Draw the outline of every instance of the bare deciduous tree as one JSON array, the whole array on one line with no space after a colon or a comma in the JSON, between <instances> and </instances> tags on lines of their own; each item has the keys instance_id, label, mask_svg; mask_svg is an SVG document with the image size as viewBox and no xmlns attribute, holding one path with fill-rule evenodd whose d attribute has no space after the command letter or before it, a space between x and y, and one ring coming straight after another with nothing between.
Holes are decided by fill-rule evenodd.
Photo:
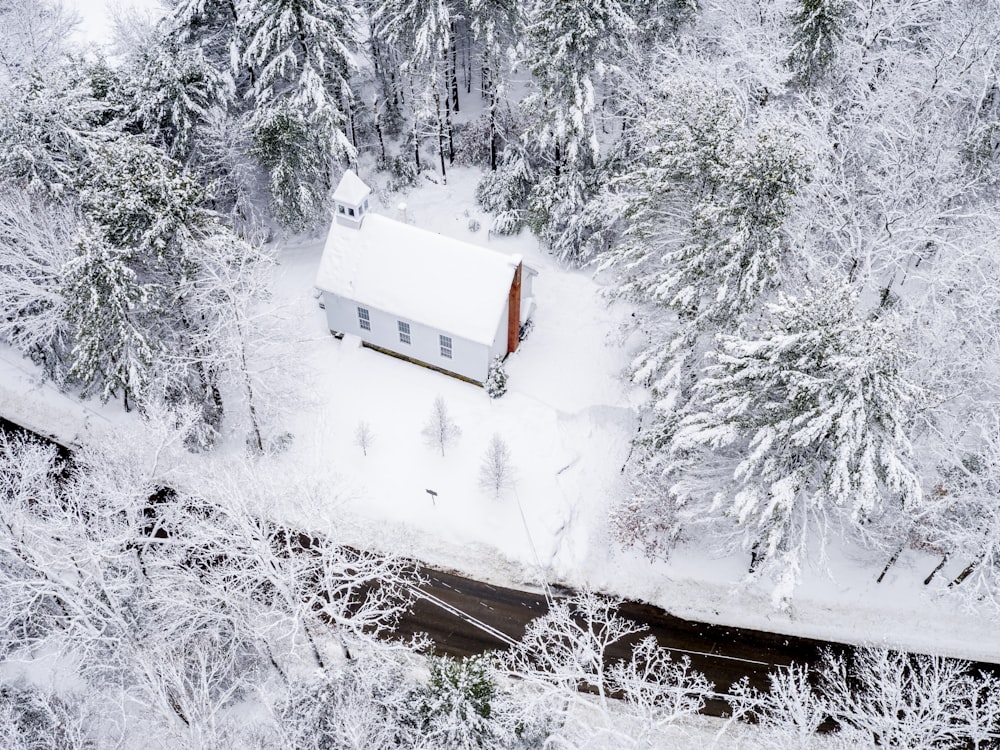
<instances>
[{"instance_id":1,"label":"bare deciduous tree","mask_svg":"<svg viewBox=\"0 0 1000 750\"><path fill-rule=\"evenodd\" d=\"M368 423L362 420L358 425L355 432L354 443L362 449L364 455L367 456L367 451L373 442L374 436Z\"/></svg>"},{"instance_id":2,"label":"bare deciduous tree","mask_svg":"<svg viewBox=\"0 0 1000 750\"><path fill-rule=\"evenodd\" d=\"M428 444L439 448L443 457L445 454L445 448L456 440L462 432L450 415L443 397L438 396L434 402L432 412L422 431L425 439Z\"/></svg>"},{"instance_id":3,"label":"bare deciduous tree","mask_svg":"<svg viewBox=\"0 0 1000 750\"><path fill-rule=\"evenodd\" d=\"M479 477L480 487L490 492L498 500L503 491L513 486L516 478L514 469L511 463L510 451L506 443L499 434L494 434L481 462Z\"/></svg>"}]
</instances>

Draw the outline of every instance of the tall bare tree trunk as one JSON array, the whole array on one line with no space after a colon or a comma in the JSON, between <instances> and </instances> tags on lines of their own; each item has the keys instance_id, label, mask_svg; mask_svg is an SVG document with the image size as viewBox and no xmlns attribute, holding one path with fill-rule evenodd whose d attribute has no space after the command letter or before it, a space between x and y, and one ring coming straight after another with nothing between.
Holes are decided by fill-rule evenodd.
<instances>
[{"instance_id":1,"label":"tall bare tree trunk","mask_svg":"<svg viewBox=\"0 0 1000 750\"><path fill-rule=\"evenodd\" d=\"M386 153L384 139L381 124L381 115L378 104L378 96L376 93L373 100L373 107L374 125L379 142L381 163L385 164L386 160Z\"/></svg>"},{"instance_id":2,"label":"tall bare tree trunk","mask_svg":"<svg viewBox=\"0 0 1000 750\"><path fill-rule=\"evenodd\" d=\"M442 179L442 184L447 184L447 178L445 160L445 125L441 110L441 97L440 86L435 82L433 93L436 111L438 136L438 147Z\"/></svg>"},{"instance_id":3,"label":"tall bare tree trunk","mask_svg":"<svg viewBox=\"0 0 1000 750\"><path fill-rule=\"evenodd\" d=\"M452 22L451 29L451 49L450 68L448 72L453 111L457 114L460 110L459 99L459 90L457 72L457 52L456 25Z\"/></svg>"}]
</instances>

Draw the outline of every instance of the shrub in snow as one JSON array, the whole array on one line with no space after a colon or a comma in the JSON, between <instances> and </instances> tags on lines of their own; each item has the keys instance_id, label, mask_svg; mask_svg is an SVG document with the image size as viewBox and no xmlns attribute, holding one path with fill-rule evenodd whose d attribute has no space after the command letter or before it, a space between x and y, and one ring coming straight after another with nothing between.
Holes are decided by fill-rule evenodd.
<instances>
[{"instance_id":1,"label":"shrub in snow","mask_svg":"<svg viewBox=\"0 0 1000 750\"><path fill-rule=\"evenodd\" d=\"M485 748L517 746L518 727L505 696L497 686L491 665L485 657L477 656L458 661L448 658L432 659L429 683L414 692L411 714L419 724L417 728L421 740L429 746L453 748Z\"/></svg>"},{"instance_id":2,"label":"shrub in snow","mask_svg":"<svg viewBox=\"0 0 1000 750\"><path fill-rule=\"evenodd\" d=\"M392 192L397 192L407 187L410 187L417 183L418 175L418 170L413 160L407 155L399 154L394 156L389 160L388 167L390 174L390 179L387 187Z\"/></svg>"},{"instance_id":3,"label":"shrub in snow","mask_svg":"<svg viewBox=\"0 0 1000 750\"><path fill-rule=\"evenodd\" d=\"M490 398L495 399L501 397L506 393L507 385L507 378L502 359L497 355L491 365L489 370L487 379L484 386Z\"/></svg>"},{"instance_id":4,"label":"shrub in snow","mask_svg":"<svg viewBox=\"0 0 1000 750\"><path fill-rule=\"evenodd\" d=\"M470 218L468 223L468 227L469 231L474 233L479 231L481 227L480 221L476 218Z\"/></svg>"},{"instance_id":5,"label":"shrub in snow","mask_svg":"<svg viewBox=\"0 0 1000 750\"><path fill-rule=\"evenodd\" d=\"M528 319L522 324L519 329L518 338L519 342L525 341L533 328L533 319Z\"/></svg>"}]
</instances>

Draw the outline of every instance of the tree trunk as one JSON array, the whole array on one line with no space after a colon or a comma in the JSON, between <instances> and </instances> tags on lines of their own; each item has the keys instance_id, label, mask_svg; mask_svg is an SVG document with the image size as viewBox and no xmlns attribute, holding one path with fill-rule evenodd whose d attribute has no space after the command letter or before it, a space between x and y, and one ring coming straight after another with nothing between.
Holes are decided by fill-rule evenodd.
<instances>
[{"instance_id":1,"label":"tree trunk","mask_svg":"<svg viewBox=\"0 0 1000 750\"><path fill-rule=\"evenodd\" d=\"M760 542L758 541L751 546L751 556L747 574L753 574L758 568L762 558L759 553Z\"/></svg>"},{"instance_id":2,"label":"tree trunk","mask_svg":"<svg viewBox=\"0 0 1000 750\"><path fill-rule=\"evenodd\" d=\"M459 92L457 72L457 51L456 28L453 21L451 29L451 59L449 75L449 81L451 90L452 106L454 113L460 112L459 97Z\"/></svg>"},{"instance_id":3,"label":"tree trunk","mask_svg":"<svg viewBox=\"0 0 1000 750\"><path fill-rule=\"evenodd\" d=\"M948 556L949 555L945 554L937 565L925 579L923 582L925 586L927 585L932 581L935 576L944 566L948 560Z\"/></svg>"},{"instance_id":4,"label":"tree trunk","mask_svg":"<svg viewBox=\"0 0 1000 750\"><path fill-rule=\"evenodd\" d=\"M894 565L904 548L902 544L893 554L889 559L881 572L877 578L876 582L881 583L891 566Z\"/></svg>"},{"instance_id":5,"label":"tree trunk","mask_svg":"<svg viewBox=\"0 0 1000 750\"><path fill-rule=\"evenodd\" d=\"M445 160L445 129L441 111L441 101L440 86L435 83L433 93L436 111L438 138L438 147L442 179L443 184L447 185L447 178Z\"/></svg>"},{"instance_id":6,"label":"tree trunk","mask_svg":"<svg viewBox=\"0 0 1000 750\"><path fill-rule=\"evenodd\" d=\"M255 397L252 380L249 371L246 353L246 337L242 325L239 326L240 344L240 355L241 365L248 402L248 412L251 424L252 437L259 454L263 454L263 447L262 440L256 408Z\"/></svg>"},{"instance_id":7,"label":"tree trunk","mask_svg":"<svg viewBox=\"0 0 1000 750\"><path fill-rule=\"evenodd\" d=\"M354 108L349 97L343 105L347 115L352 144L356 151L358 147Z\"/></svg>"},{"instance_id":8,"label":"tree trunk","mask_svg":"<svg viewBox=\"0 0 1000 750\"><path fill-rule=\"evenodd\" d=\"M374 125L379 143L380 151L380 159L383 166L386 162L386 155L384 139L381 124L381 118L378 103L378 95L376 94L373 100L373 107Z\"/></svg>"},{"instance_id":9,"label":"tree trunk","mask_svg":"<svg viewBox=\"0 0 1000 750\"><path fill-rule=\"evenodd\" d=\"M496 129L495 100L491 105L489 111L489 136L490 158L490 167L491 171L495 171L497 167L497 138Z\"/></svg>"},{"instance_id":10,"label":"tree trunk","mask_svg":"<svg viewBox=\"0 0 1000 750\"><path fill-rule=\"evenodd\" d=\"M973 573L977 566L981 563L985 553L981 553L951 582L949 583L949 587L953 587L961 584Z\"/></svg>"},{"instance_id":11,"label":"tree trunk","mask_svg":"<svg viewBox=\"0 0 1000 750\"><path fill-rule=\"evenodd\" d=\"M449 159L449 165L454 165L454 143L452 117L450 101L447 95L445 98L445 112Z\"/></svg>"},{"instance_id":12,"label":"tree trunk","mask_svg":"<svg viewBox=\"0 0 1000 750\"><path fill-rule=\"evenodd\" d=\"M471 34L466 34L463 52L463 73L465 86L467 94L471 94L472 78L472 65L471 42Z\"/></svg>"}]
</instances>

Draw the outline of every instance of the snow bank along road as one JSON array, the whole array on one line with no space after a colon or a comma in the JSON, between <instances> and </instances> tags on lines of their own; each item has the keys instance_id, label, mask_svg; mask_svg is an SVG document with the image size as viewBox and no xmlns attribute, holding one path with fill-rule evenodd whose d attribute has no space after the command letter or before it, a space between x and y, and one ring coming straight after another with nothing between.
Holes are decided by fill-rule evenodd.
<instances>
[{"instance_id":1,"label":"snow bank along road","mask_svg":"<svg viewBox=\"0 0 1000 750\"><path fill-rule=\"evenodd\" d=\"M688 656L693 667L703 673L715 685L716 697L706 703L704 713L716 716L726 715L729 708L724 696L731 685L745 677L758 689L768 690L767 674L792 663L814 664L826 648L841 652L849 651L852 646L767 632L695 622L676 617L654 606L635 602L624 602L618 611L620 615L648 627L647 631L614 644L608 652L608 659L628 658L635 640L653 634L661 645L674 651L677 656ZM405 638L420 632L432 637L438 654L460 657L507 648L522 637L529 622L547 612L547 601L544 595L501 587L421 566L419 570L424 582L415 592L415 603L398 625L395 636ZM70 449L0 417L0 432L7 434L25 434L55 445L65 459L71 455ZM1000 674L1000 665L975 663L972 668ZM559 590L555 596L572 595L573 591Z\"/></svg>"}]
</instances>

